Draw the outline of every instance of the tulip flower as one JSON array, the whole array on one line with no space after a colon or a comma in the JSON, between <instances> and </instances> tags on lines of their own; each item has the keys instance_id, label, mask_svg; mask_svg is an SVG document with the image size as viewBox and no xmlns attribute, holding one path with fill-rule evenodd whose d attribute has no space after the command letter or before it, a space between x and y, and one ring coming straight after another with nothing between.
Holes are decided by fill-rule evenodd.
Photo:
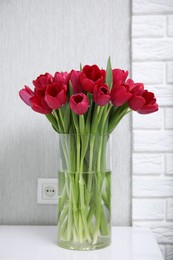
<instances>
[{"instance_id":1,"label":"tulip flower","mask_svg":"<svg viewBox=\"0 0 173 260\"><path fill-rule=\"evenodd\" d=\"M80 76L81 72L79 71L72 70L70 74L70 81L71 81L74 93L79 93L83 92L83 90L80 80Z\"/></svg>"},{"instance_id":2,"label":"tulip flower","mask_svg":"<svg viewBox=\"0 0 173 260\"><path fill-rule=\"evenodd\" d=\"M80 79L83 89L91 93L93 92L95 85L101 85L99 84L104 83L106 73L105 70L100 70L98 66L96 65L88 66L90 65L85 65L80 75Z\"/></svg>"},{"instance_id":3,"label":"tulip flower","mask_svg":"<svg viewBox=\"0 0 173 260\"><path fill-rule=\"evenodd\" d=\"M103 106L107 104L110 100L110 90L107 84L103 84L99 86L96 85L94 88L93 94L93 98L94 102L98 104L99 106Z\"/></svg>"},{"instance_id":4,"label":"tulip flower","mask_svg":"<svg viewBox=\"0 0 173 260\"><path fill-rule=\"evenodd\" d=\"M52 83L54 84L48 85L45 95L45 100L49 107L53 109L58 109L63 105L66 103L66 85L62 85L57 83Z\"/></svg>"},{"instance_id":5,"label":"tulip flower","mask_svg":"<svg viewBox=\"0 0 173 260\"><path fill-rule=\"evenodd\" d=\"M75 94L70 97L70 107L72 110L74 112L79 115L82 115L86 113L88 109L89 106L89 102L87 96L83 93L78 93L80 94Z\"/></svg>"},{"instance_id":6,"label":"tulip flower","mask_svg":"<svg viewBox=\"0 0 173 260\"><path fill-rule=\"evenodd\" d=\"M136 95L142 95L143 91L144 91L144 87L143 83L133 83L135 82L131 79L129 79L126 81L126 85L130 86L129 87L129 92Z\"/></svg>"},{"instance_id":7,"label":"tulip flower","mask_svg":"<svg viewBox=\"0 0 173 260\"><path fill-rule=\"evenodd\" d=\"M24 88L19 91L19 95L22 100L29 106L33 105L32 104L30 100L30 98L34 96L35 95L33 91L27 86L24 87L26 88Z\"/></svg>"},{"instance_id":8,"label":"tulip flower","mask_svg":"<svg viewBox=\"0 0 173 260\"><path fill-rule=\"evenodd\" d=\"M69 80L69 75L70 77L69 73L65 72L56 72L53 79L53 82L56 83L63 85L67 85Z\"/></svg>"},{"instance_id":9,"label":"tulip flower","mask_svg":"<svg viewBox=\"0 0 173 260\"><path fill-rule=\"evenodd\" d=\"M127 102L132 96L132 93L129 92L129 86L126 84L121 84L121 81L117 82L119 83L114 84L112 89L111 92L111 98L112 104L116 106L120 106Z\"/></svg>"},{"instance_id":10,"label":"tulip flower","mask_svg":"<svg viewBox=\"0 0 173 260\"><path fill-rule=\"evenodd\" d=\"M124 83L128 75L128 71L126 71L119 69L114 69L112 70L113 80L113 85L120 81L123 83Z\"/></svg>"},{"instance_id":11,"label":"tulip flower","mask_svg":"<svg viewBox=\"0 0 173 260\"><path fill-rule=\"evenodd\" d=\"M154 93L147 91L149 90L144 90L142 95L133 95L131 99L128 102L129 107L133 110L136 111L141 114L147 114L152 113L158 110L158 104L156 103L156 99L154 95Z\"/></svg>"},{"instance_id":12,"label":"tulip flower","mask_svg":"<svg viewBox=\"0 0 173 260\"><path fill-rule=\"evenodd\" d=\"M30 100L32 104L31 108L36 112L43 114L48 114L52 112L52 110L47 104L44 99L44 97L42 97L38 95L39 96L35 96L31 98L30 99Z\"/></svg>"},{"instance_id":13,"label":"tulip flower","mask_svg":"<svg viewBox=\"0 0 173 260\"><path fill-rule=\"evenodd\" d=\"M47 73L46 72L43 76L43 74L36 78L38 79L34 80L33 81L33 85L35 86L35 90L46 90L47 86L53 82L53 78L51 74Z\"/></svg>"}]
</instances>

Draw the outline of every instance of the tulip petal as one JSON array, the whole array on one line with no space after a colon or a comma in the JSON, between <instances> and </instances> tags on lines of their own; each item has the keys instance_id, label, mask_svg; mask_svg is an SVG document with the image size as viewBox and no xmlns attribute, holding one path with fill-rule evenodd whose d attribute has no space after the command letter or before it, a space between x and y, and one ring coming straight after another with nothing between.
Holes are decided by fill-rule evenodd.
<instances>
[{"instance_id":1,"label":"tulip petal","mask_svg":"<svg viewBox=\"0 0 173 260\"><path fill-rule=\"evenodd\" d=\"M129 107L133 110L136 111L140 109L141 107L142 109L142 107L145 103L145 99L141 96L139 96L133 95L128 102Z\"/></svg>"},{"instance_id":2,"label":"tulip petal","mask_svg":"<svg viewBox=\"0 0 173 260\"><path fill-rule=\"evenodd\" d=\"M156 103L153 105L147 105L143 107L139 110L137 112L141 114L148 114L158 111L158 104Z\"/></svg>"},{"instance_id":3,"label":"tulip petal","mask_svg":"<svg viewBox=\"0 0 173 260\"><path fill-rule=\"evenodd\" d=\"M22 100L29 106L33 105L32 104L30 100L30 98L34 96L35 95L33 91L27 86L25 86L25 88L19 91L19 95Z\"/></svg>"},{"instance_id":4,"label":"tulip petal","mask_svg":"<svg viewBox=\"0 0 173 260\"><path fill-rule=\"evenodd\" d=\"M70 107L73 112L79 115L81 115L85 114L88 109L89 104L88 97L83 93L78 93L80 94L75 94L70 97Z\"/></svg>"},{"instance_id":5,"label":"tulip petal","mask_svg":"<svg viewBox=\"0 0 173 260\"><path fill-rule=\"evenodd\" d=\"M66 103L66 95L64 90L61 90L57 95L56 97L51 96L47 94L45 96L45 100L49 107L53 109L59 109L62 105Z\"/></svg>"},{"instance_id":6,"label":"tulip petal","mask_svg":"<svg viewBox=\"0 0 173 260\"><path fill-rule=\"evenodd\" d=\"M87 91L88 92L92 93L94 88L94 84L95 86L94 82L89 79L85 79L82 81L81 82L83 89Z\"/></svg>"},{"instance_id":7,"label":"tulip petal","mask_svg":"<svg viewBox=\"0 0 173 260\"><path fill-rule=\"evenodd\" d=\"M122 85L121 85L118 87L117 88L115 84L115 88L114 86L111 92L111 98L112 104L116 106L120 106L127 102L130 98L131 98L132 94L128 92L126 88Z\"/></svg>"},{"instance_id":8,"label":"tulip petal","mask_svg":"<svg viewBox=\"0 0 173 260\"><path fill-rule=\"evenodd\" d=\"M99 106L103 106L107 104L110 100L110 90L107 84L103 84L99 86L95 86L94 89L93 94L93 98L94 102L98 104Z\"/></svg>"},{"instance_id":9,"label":"tulip petal","mask_svg":"<svg viewBox=\"0 0 173 260\"><path fill-rule=\"evenodd\" d=\"M47 114L51 113L52 109L48 106L44 99L44 98L37 96L35 96L30 99L30 100L32 104L32 107L31 108L36 112L43 114Z\"/></svg>"},{"instance_id":10,"label":"tulip petal","mask_svg":"<svg viewBox=\"0 0 173 260\"><path fill-rule=\"evenodd\" d=\"M80 76L81 72L79 71L72 70L70 76L70 78L74 92L74 93L78 93L83 92L83 90L80 80Z\"/></svg>"},{"instance_id":11,"label":"tulip petal","mask_svg":"<svg viewBox=\"0 0 173 260\"><path fill-rule=\"evenodd\" d=\"M92 93L95 85L97 85L101 83L104 83L106 72L105 74L105 70L100 70L98 66L96 65L88 66L90 65L85 65L80 75L80 81L84 90L86 90L88 92Z\"/></svg>"},{"instance_id":12,"label":"tulip petal","mask_svg":"<svg viewBox=\"0 0 173 260\"><path fill-rule=\"evenodd\" d=\"M51 74L47 73L43 74L40 74L42 75L38 76L36 80L33 80L33 85L34 85L36 89L42 90L46 90L47 86L53 82L53 78Z\"/></svg>"},{"instance_id":13,"label":"tulip petal","mask_svg":"<svg viewBox=\"0 0 173 260\"><path fill-rule=\"evenodd\" d=\"M128 71L126 71L119 69L114 69L112 70L113 78L113 84L115 84L119 81L122 81L120 82L124 83L128 75Z\"/></svg>"}]
</instances>

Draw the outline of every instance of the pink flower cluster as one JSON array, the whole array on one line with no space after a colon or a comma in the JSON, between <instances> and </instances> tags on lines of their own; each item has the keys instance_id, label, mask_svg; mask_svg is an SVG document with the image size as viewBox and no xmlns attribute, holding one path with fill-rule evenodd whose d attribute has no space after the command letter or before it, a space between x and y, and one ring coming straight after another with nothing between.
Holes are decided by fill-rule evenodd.
<instances>
[{"instance_id":1,"label":"pink flower cluster","mask_svg":"<svg viewBox=\"0 0 173 260\"><path fill-rule=\"evenodd\" d=\"M27 86L19 92L21 99L35 111L44 114L48 114L52 112L52 110L62 108L60 107L69 102L70 107L73 112L79 115L85 114L89 107L88 92L92 97L93 101L99 106L103 106L109 103L118 107L128 103L129 108L141 114L146 114L154 112L158 110L158 104L156 103L156 99L153 93L144 89L144 85L141 83L136 83L131 79L127 79L128 72L120 69L112 69L112 87L110 88L106 82L106 71L100 68L96 65L88 66L90 65L85 65L81 71L77 71L73 70L69 73L65 72L56 72L54 77L48 73L41 75L35 80L33 81L34 91L33 91ZM73 89L73 94L70 95L69 87L70 81Z\"/></svg>"}]
</instances>

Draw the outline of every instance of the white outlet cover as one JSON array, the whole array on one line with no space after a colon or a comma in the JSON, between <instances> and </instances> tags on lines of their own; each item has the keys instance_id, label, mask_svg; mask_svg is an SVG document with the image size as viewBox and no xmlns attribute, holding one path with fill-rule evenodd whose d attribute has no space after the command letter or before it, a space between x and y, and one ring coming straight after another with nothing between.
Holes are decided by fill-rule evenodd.
<instances>
[{"instance_id":1,"label":"white outlet cover","mask_svg":"<svg viewBox=\"0 0 173 260\"><path fill-rule=\"evenodd\" d=\"M40 204L57 204L58 196L58 183L56 178L39 178L37 184L37 203Z\"/></svg>"}]
</instances>

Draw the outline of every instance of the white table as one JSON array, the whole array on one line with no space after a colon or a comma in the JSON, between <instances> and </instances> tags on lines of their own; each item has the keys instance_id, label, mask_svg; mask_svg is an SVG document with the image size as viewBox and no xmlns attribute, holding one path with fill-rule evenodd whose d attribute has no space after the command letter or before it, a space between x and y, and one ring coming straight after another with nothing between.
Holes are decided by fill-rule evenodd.
<instances>
[{"instance_id":1,"label":"white table","mask_svg":"<svg viewBox=\"0 0 173 260\"><path fill-rule=\"evenodd\" d=\"M0 226L0 259L12 259L33 259L41 259L72 260L133 260L163 260L158 246L151 231L145 228L123 227L112 227L112 243L109 247L102 249L91 251L76 251L68 250L58 247L56 244L57 229L56 226Z\"/></svg>"}]
</instances>

